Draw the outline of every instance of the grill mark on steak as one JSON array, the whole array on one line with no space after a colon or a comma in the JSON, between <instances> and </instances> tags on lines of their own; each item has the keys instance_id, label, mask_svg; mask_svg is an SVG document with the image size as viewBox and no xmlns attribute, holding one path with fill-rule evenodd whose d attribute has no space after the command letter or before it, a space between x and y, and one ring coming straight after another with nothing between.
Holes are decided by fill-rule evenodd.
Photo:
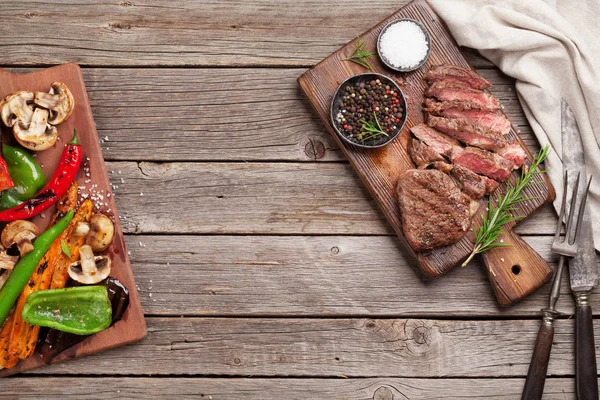
<instances>
[{"instance_id":1,"label":"grill mark on steak","mask_svg":"<svg viewBox=\"0 0 600 400\"><path fill-rule=\"evenodd\" d=\"M462 147L458 141L424 124L419 124L414 126L410 129L414 136L431 147L440 154L449 158L453 157L454 153L462 151Z\"/></svg>"},{"instance_id":2,"label":"grill mark on steak","mask_svg":"<svg viewBox=\"0 0 600 400\"><path fill-rule=\"evenodd\" d=\"M479 130L464 119L452 119L430 115L427 117L427 124L431 127L441 131L452 137L457 139L466 144L472 146L480 147L480 148L493 151L506 146L508 142L503 136Z\"/></svg>"},{"instance_id":3,"label":"grill mark on steak","mask_svg":"<svg viewBox=\"0 0 600 400\"><path fill-rule=\"evenodd\" d=\"M434 97L441 101L464 101L469 102L481 109L492 111L500 110L501 107L499 102L495 97L488 93L454 82L436 81L431 84L424 94L429 97Z\"/></svg>"},{"instance_id":4,"label":"grill mark on steak","mask_svg":"<svg viewBox=\"0 0 600 400\"><path fill-rule=\"evenodd\" d=\"M461 191L450 177L442 172L432 169L422 170L412 169L404 172L399 178L397 190L403 233L414 252L421 252L455 243L462 238L471 225L470 210L470 198Z\"/></svg>"},{"instance_id":5,"label":"grill mark on steak","mask_svg":"<svg viewBox=\"0 0 600 400\"><path fill-rule=\"evenodd\" d=\"M442 155L438 153L435 149L431 147L417 139L411 138L410 137L408 145L408 152L412 160L418 168L423 169L427 167L434 162L439 161L443 161L444 159Z\"/></svg>"},{"instance_id":6,"label":"grill mark on steak","mask_svg":"<svg viewBox=\"0 0 600 400\"><path fill-rule=\"evenodd\" d=\"M452 65L437 65L430 68L425 75L425 79L430 82L440 81L455 82L467 85L472 88L477 89L485 89L491 86L491 83L476 73L468 69Z\"/></svg>"},{"instance_id":7,"label":"grill mark on steak","mask_svg":"<svg viewBox=\"0 0 600 400\"><path fill-rule=\"evenodd\" d=\"M437 102L431 99L426 99L424 103L426 111L432 114L448 118L465 119L473 126L478 127L482 130L491 132L503 136L509 134L512 127L510 122L506 116L500 111L489 111L476 108L466 108L454 105L457 102Z\"/></svg>"},{"instance_id":8,"label":"grill mark on steak","mask_svg":"<svg viewBox=\"0 0 600 400\"><path fill-rule=\"evenodd\" d=\"M483 175L500 182L504 182L507 181L513 168L513 163L494 153L473 147L467 147L461 154L452 160L455 165L460 165L478 174Z\"/></svg>"}]
</instances>

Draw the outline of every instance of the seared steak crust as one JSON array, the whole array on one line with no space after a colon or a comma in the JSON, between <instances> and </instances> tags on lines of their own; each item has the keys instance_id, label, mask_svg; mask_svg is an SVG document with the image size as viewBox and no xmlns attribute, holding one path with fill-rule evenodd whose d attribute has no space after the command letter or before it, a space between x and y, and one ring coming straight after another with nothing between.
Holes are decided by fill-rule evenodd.
<instances>
[{"instance_id":1,"label":"seared steak crust","mask_svg":"<svg viewBox=\"0 0 600 400\"><path fill-rule=\"evenodd\" d=\"M460 83L476 89L485 89L491 86L491 83L471 70L452 65L438 65L436 66L432 66L425 75L425 79L430 82L441 81Z\"/></svg>"},{"instance_id":2,"label":"seared steak crust","mask_svg":"<svg viewBox=\"0 0 600 400\"><path fill-rule=\"evenodd\" d=\"M471 225L470 210L470 198L462 192L448 175L442 172L432 169L422 170L412 169L404 172L399 178L397 190L403 233L414 252L423 252L434 248L453 244L462 238Z\"/></svg>"},{"instance_id":3,"label":"seared steak crust","mask_svg":"<svg viewBox=\"0 0 600 400\"><path fill-rule=\"evenodd\" d=\"M436 81L431 84L424 94L429 97L434 97L441 101L462 101L469 102L481 109L492 111L500 110L501 108L499 101L495 97L488 93L467 86L459 83L442 81Z\"/></svg>"},{"instance_id":4,"label":"seared steak crust","mask_svg":"<svg viewBox=\"0 0 600 400\"><path fill-rule=\"evenodd\" d=\"M434 115L457 119L466 119L472 125L478 127L483 130L495 133L501 135L507 135L511 130L511 124L507 117L500 111L489 111L476 108L467 108L456 105L456 102L437 102L428 98L425 102L425 110Z\"/></svg>"},{"instance_id":5,"label":"seared steak crust","mask_svg":"<svg viewBox=\"0 0 600 400\"><path fill-rule=\"evenodd\" d=\"M467 121L463 119L453 119L428 115L427 124L431 127L441 131L452 137L457 139L466 144L488 150L494 151L504 147L508 144L508 141L501 135L488 132L478 129Z\"/></svg>"},{"instance_id":6,"label":"seared steak crust","mask_svg":"<svg viewBox=\"0 0 600 400\"><path fill-rule=\"evenodd\" d=\"M426 168L432 163L438 161L444 161L444 158L434 149L426 144L417 139L411 138L410 137L408 145L408 152L411 158L418 168Z\"/></svg>"}]
</instances>

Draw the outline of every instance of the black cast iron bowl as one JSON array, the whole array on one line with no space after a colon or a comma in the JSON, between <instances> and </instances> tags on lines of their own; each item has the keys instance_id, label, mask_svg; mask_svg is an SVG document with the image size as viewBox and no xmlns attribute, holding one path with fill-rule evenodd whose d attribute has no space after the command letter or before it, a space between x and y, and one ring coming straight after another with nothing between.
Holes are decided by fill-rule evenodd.
<instances>
[{"instance_id":1,"label":"black cast iron bowl","mask_svg":"<svg viewBox=\"0 0 600 400\"><path fill-rule=\"evenodd\" d=\"M331 121L335 131L344 142L350 145L362 148L380 148L392 142L399 134L405 125L407 118L407 105L405 95L398 85L390 78L384 75L377 73L365 73L355 75L343 81L338 87L334 95L331 103L330 114ZM342 88L348 85L353 85L362 81L367 82L378 79L384 84L390 86L399 93L398 97L400 101L399 105L403 108L403 115L400 122L395 126L397 127L388 137L384 136L377 140L373 141L372 144L365 144L353 138L348 137L341 128L340 124L337 120L337 116L340 111L342 102L341 98Z\"/></svg>"},{"instance_id":2,"label":"black cast iron bowl","mask_svg":"<svg viewBox=\"0 0 600 400\"><path fill-rule=\"evenodd\" d=\"M423 24L415 20L407 18L392 21L385 25L382 29L378 37L377 44L377 50L379 57L386 66L391 69L400 72L410 72L415 70L421 67L425 64L429 57L431 52L431 37L428 31ZM381 44L381 39L383 35L387 30L390 26L403 21L408 21L413 23L419 26L423 32L425 36L428 47L427 53L424 57L419 63L414 66L406 68L398 68L393 66L382 54L380 46Z\"/></svg>"}]
</instances>

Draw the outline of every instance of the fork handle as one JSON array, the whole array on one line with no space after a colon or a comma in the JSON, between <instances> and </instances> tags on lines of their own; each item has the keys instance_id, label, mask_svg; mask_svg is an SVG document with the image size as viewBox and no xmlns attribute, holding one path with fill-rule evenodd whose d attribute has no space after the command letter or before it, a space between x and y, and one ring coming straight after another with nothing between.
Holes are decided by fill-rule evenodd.
<instances>
[{"instance_id":1,"label":"fork handle","mask_svg":"<svg viewBox=\"0 0 600 400\"><path fill-rule=\"evenodd\" d=\"M543 321L539 329L524 388L522 394L521 400L538 400L542 398L553 340L554 334L554 313L548 310L543 310Z\"/></svg>"},{"instance_id":2,"label":"fork handle","mask_svg":"<svg viewBox=\"0 0 600 400\"><path fill-rule=\"evenodd\" d=\"M576 387L577 399L582 400L598 400L598 394L597 369L593 327L592 310L589 302L590 292L574 292L576 304L575 338L576 356Z\"/></svg>"}]
</instances>

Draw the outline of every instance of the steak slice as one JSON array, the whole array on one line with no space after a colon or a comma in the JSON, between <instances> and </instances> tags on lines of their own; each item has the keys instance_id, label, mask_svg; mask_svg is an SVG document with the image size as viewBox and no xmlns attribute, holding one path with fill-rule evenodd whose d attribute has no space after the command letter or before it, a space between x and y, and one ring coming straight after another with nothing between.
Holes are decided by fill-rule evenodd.
<instances>
[{"instance_id":1,"label":"steak slice","mask_svg":"<svg viewBox=\"0 0 600 400\"><path fill-rule=\"evenodd\" d=\"M437 65L430 68L425 75L425 79L430 82L438 81L455 82L463 84L475 89L484 89L490 87L492 84L488 81L473 71L472 70L452 65Z\"/></svg>"},{"instance_id":2,"label":"steak slice","mask_svg":"<svg viewBox=\"0 0 600 400\"><path fill-rule=\"evenodd\" d=\"M443 132L454 138L455 138L468 145L479 147L483 149L494 151L506 146L509 142L502 135L496 134L479 129L463 119L453 119L428 115L427 124L431 127Z\"/></svg>"},{"instance_id":3,"label":"steak slice","mask_svg":"<svg viewBox=\"0 0 600 400\"><path fill-rule=\"evenodd\" d=\"M458 164L455 164L452 169L451 174L459 183L464 193L465 193L474 199L480 199L486 195L487 191L485 178L469 169Z\"/></svg>"},{"instance_id":4,"label":"steak slice","mask_svg":"<svg viewBox=\"0 0 600 400\"><path fill-rule=\"evenodd\" d=\"M474 172L488 177L497 181L503 182L507 181L514 166L511 162L494 153L473 147L466 147L463 152L452 160L455 165L460 165Z\"/></svg>"},{"instance_id":5,"label":"steak slice","mask_svg":"<svg viewBox=\"0 0 600 400\"><path fill-rule=\"evenodd\" d=\"M470 198L461 191L450 177L442 172L432 169L423 170L411 169L400 175L397 187L397 192L403 233L411 248L416 252L421 252L456 243L463 237L471 225L470 210Z\"/></svg>"},{"instance_id":6,"label":"steak slice","mask_svg":"<svg viewBox=\"0 0 600 400\"><path fill-rule=\"evenodd\" d=\"M494 180L484 176L481 177L484 179L486 186L486 194L489 195L493 193L498 188L499 184L498 182Z\"/></svg>"},{"instance_id":7,"label":"steak slice","mask_svg":"<svg viewBox=\"0 0 600 400\"><path fill-rule=\"evenodd\" d=\"M449 158L451 158L454 153L462 151L462 147L458 141L424 124L419 124L414 126L409 130L420 140L433 148L436 152Z\"/></svg>"},{"instance_id":8,"label":"steak slice","mask_svg":"<svg viewBox=\"0 0 600 400\"><path fill-rule=\"evenodd\" d=\"M436 81L431 84L424 94L429 97L434 97L441 101L462 101L469 102L478 108L493 111L499 110L501 107L499 102L495 97L488 93L467 86L459 83L442 81Z\"/></svg>"},{"instance_id":9,"label":"steak slice","mask_svg":"<svg viewBox=\"0 0 600 400\"><path fill-rule=\"evenodd\" d=\"M432 114L449 118L461 119L466 119L469 123L482 129L500 135L507 135L511 130L511 124L507 117L500 111L489 111L476 108L467 108L456 105L456 102L437 102L431 99L426 99L424 103L426 111Z\"/></svg>"},{"instance_id":10,"label":"steak slice","mask_svg":"<svg viewBox=\"0 0 600 400\"><path fill-rule=\"evenodd\" d=\"M521 146L518 143L512 142L507 144L504 148L497 149L497 153L501 155L504 158L512 162L514 166L514 170L520 168L525 162L527 156L525 152Z\"/></svg>"},{"instance_id":11,"label":"steak slice","mask_svg":"<svg viewBox=\"0 0 600 400\"><path fill-rule=\"evenodd\" d=\"M408 152L411 158L417 167L421 169L426 168L434 162L439 161L444 161L444 158L433 148L417 139L411 138L410 137L408 145Z\"/></svg>"}]
</instances>

